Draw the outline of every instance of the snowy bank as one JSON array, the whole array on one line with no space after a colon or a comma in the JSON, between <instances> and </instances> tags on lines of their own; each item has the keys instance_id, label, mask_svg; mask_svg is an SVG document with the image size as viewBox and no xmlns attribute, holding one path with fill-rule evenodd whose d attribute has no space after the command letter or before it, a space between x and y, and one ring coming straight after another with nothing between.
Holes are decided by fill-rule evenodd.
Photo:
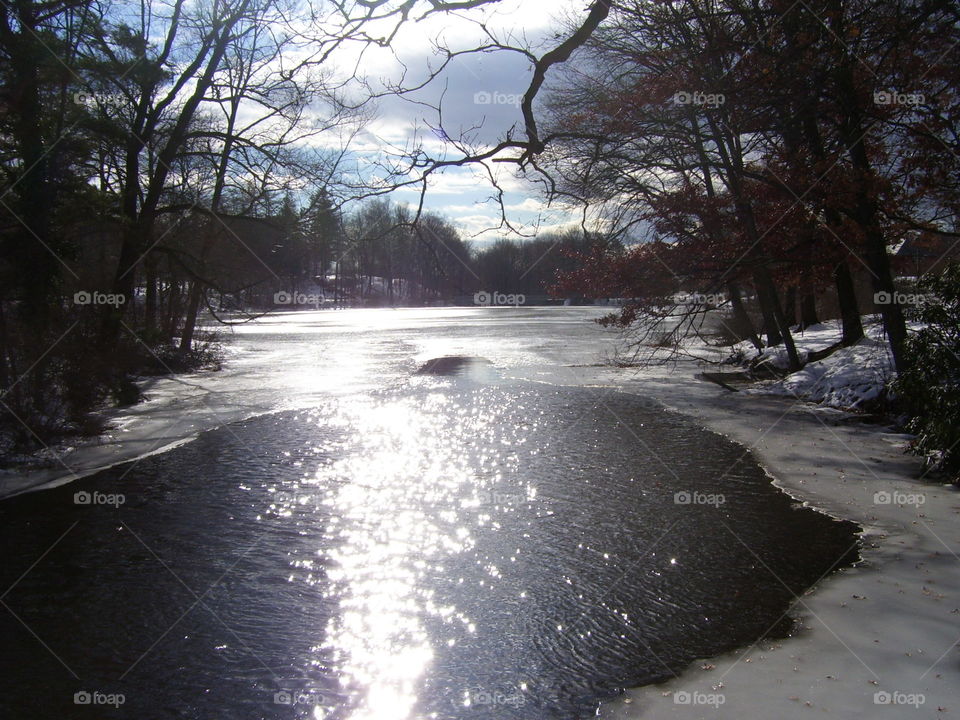
<instances>
[{"instance_id":1,"label":"snowy bank","mask_svg":"<svg viewBox=\"0 0 960 720\"><path fill-rule=\"evenodd\" d=\"M665 369L607 371L602 378L581 376L579 381L651 397L744 445L763 464L787 493L825 512L862 524L862 563L829 576L796 601L789 613L800 621L795 635L784 640L764 641L719 657L701 659L669 683L628 690L621 699L601 705L599 717L619 720L723 718L896 718L942 718L960 714L960 651L960 496L954 487L920 481L921 459L903 453L909 438L889 428L862 424L847 412L807 404L800 399L729 392L711 384L693 380L696 362ZM735 535L718 541L739 542Z\"/></svg>"},{"instance_id":2,"label":"snowy bank","mask_svg":"<svg viewBox=\"0 0 960 720\"><path fill-rule=\"evenodd\" d=\"M892 356L881 325L864 317L866 336L854 345L837 350L823 359L806 363L802 369L787 376L781 380L761 382L746 392L780 395L801 399L839 409L866 409L873 402L881 398L885 386L894 374ZM794 336L798 352L804 362L813 352L825 350L840 342L841 332L838 323L825 323L810 327ZM755 356L754 362L769 363L782 371L787 367L786 351L778 347ZM734 348L735 352L749 358L747 351L753 349L751 345L742 343Z\"/></svg>"}]
</instances>

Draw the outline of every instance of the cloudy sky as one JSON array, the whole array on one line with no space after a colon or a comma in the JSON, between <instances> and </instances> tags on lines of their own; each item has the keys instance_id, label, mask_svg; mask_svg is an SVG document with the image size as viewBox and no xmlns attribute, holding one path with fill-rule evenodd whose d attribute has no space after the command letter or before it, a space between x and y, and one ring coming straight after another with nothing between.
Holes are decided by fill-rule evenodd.
<instances>
[{"instance_id":1,"label":"cloudy sky","mask_svg":"<svg viewBox=\"0 0 960 720\"><path fill-rule=\"evenodd\" d=\"M517 52L497 51L458 57L424 89L403 97L383 97L378 101L376 117L367 124L353 146L361 158L368 161L420 144L433 156L458 156L443 136L456 137L466 131L480 143L494 144L513 126L523 126L519 103L533 73L529 61ZM480 23L502 43L530 48L539 56L562 40L558 34L572 19L584 18L588 0L505 0L491 7L453 15L435 15L418 23L409 22L398 32L391 49L365 48L361 68L371 85L381 88L404 77L407 87L420 83L444 59L434 51L438 43L456 52L488 42ZM433 178L424 206L448 217L459 226L465 236L481 243L506 234L505 230L489 230L500 224L500 211L484 168L452 168ZM505 206L509 220L524 228L525 233L555 229L577 221L578 214L543 204L535 185L516 177L513 164L491 164L505 193ZM394 192L394 201L419 203L419 186ZM442 123L434 106L442 106Z\"/></svg>"}]
</instances>

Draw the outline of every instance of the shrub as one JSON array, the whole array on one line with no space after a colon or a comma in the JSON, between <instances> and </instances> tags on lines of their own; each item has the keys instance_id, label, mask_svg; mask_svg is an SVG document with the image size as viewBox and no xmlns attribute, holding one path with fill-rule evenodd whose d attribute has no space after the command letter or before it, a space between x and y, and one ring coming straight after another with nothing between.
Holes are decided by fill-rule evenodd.
<instances>
[{"instance_id":1,"label":"shrub","mask_svg":"<svg viewBox=\"0 0 960 720\"><path fill-rule=\"evenodd\" d=\"M947 473L954 483L960 482L960 263L954 261L941 275L924 277L918 287L931 298L919 309L919 318L925 326L909 338L907 345L908 367L899 375L891 387L909 418L908 429L917 435L912 447L915 452L926 456L930 469Z\"/></svg>"}]
</instances>

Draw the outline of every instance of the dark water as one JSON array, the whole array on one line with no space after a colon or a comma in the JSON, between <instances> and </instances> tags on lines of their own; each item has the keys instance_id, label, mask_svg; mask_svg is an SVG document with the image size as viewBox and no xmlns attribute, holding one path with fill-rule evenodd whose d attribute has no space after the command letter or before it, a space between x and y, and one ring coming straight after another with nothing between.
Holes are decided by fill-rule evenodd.
<instances>
[{"instance_id":1,"label":"dark water","mask_svg":"<svg viewBox=\"0 0 960 720\"><path fill-rule=\"evenodd\" d=\"M622 687L664 680L692 660L790 630L789 601L832 568L855 560L855 527L799 507L778 491L743 449L631 395L526 384L488 385L421 375L389 392L330 401L310 411L281 413L218 429L179 449L118 467L63 488L1 502L2 572L0 718L319 718L359 720L415 718L577 718L593 716L598 702ZM74 693L96 691L93 704L74 704ZM75 504L76 492L90 492L91 504ZM111 708L109 694L123 694L123 705Z\"/></svg>"}]
</instances>

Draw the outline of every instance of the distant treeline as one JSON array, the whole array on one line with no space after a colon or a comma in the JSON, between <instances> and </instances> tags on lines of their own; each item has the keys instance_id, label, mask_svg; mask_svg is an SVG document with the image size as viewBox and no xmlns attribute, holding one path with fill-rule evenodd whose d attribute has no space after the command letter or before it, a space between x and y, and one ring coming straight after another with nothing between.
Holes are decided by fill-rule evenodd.
<instances>
[{"instance_id":1,"label":"distant treeline","mask_svg":"<svg viewBox=\"0 0 960 720\"><path fill-rule=\"evenodd\" d=\"M575 229L540 234L531 238L507 238L482 243L465 240L454 224L442 216L427 212L416 219L406 205L392 203L389 199L368 200L343 216L325 204L321 193L300 211L287 199L279 216L258 223L233 221L234 229L249 246L270 249L258 260L271 270L261 282L238 290L228 290L228 280L237 276L237 267L225 264L220 269L223 279L213 276L210 287L223 288L209 292L208 300L226 309L259 310L299 305L333 307L418 305L457 302L483 291L545 299L559 272L575 269L579 255L599 245L609 246L610 240ZM247 268L251 278L257 275L257 266Z\"/></svg>"}]
</instances>

